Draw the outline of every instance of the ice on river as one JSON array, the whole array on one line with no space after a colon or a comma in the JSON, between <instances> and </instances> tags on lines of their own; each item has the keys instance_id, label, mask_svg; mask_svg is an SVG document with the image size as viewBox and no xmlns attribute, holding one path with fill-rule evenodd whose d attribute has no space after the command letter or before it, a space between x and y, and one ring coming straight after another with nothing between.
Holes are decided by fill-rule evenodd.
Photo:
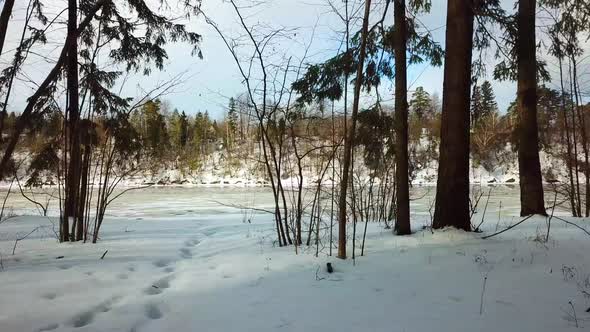
<instances>
[{"instance_id":1,"label":"ice on river","mask_svg":"<svg viewBox=\"0 0 590 332\"><path fill-rule=\"evenodd\" d=\"M479 234L446 229L432 233L421 228L430 222L429 207L434 193L427 188L416 189L412 203L414 235L406 237L394 236L380 224L369 224L364 256L360 256L361 237L357 238L356 261L328 257L327 238L322 238L319 258L314 257L316 247L306 248L296 256L293 247L276 248L272 215L236 208L243 205L266 209L272 206L271 194L265 188L155 188L129 193L112 205L98 244L56 243L53 232L54 217L25 216L13 218L0 225L0 250L3 268L0 272L0 331L352 331L565 331L590 328L590 301L583 293L590 291L590 236L575 227L553 219L549 243L537 241L546 230L546 218L535 217L514 230L484 241ZM493 190L483 226L485 234L519 221L517 188L500 187ZM16 195L9 203L16 213L38 214L36 210ZM41 227L25 240L19 241L13 256L14 239L36 228ZM590 229L589 220L567 218L586 229ZM325 262L332 262L336 271L329 275L325 270ZM473 218L479 223L482 212Z\"/></svg>"}]
</instances>

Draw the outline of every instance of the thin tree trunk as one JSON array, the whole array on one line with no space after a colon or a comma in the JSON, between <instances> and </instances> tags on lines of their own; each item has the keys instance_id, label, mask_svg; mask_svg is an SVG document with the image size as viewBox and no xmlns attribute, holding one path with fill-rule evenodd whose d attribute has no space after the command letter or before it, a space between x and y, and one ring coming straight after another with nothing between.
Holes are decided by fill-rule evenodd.
<instances>
[{"instance_id":1,"label":"thin tree trunk","mask_svg":"<svg viewBox=\"0 0 590 332\"><path fill-rule=\"evenodd\" d=\"M88 181L90 165L91 148L88 144L84 146L84 152L82 165L82 169L80 190L78 206L78 213L76 217L76 232L75 237L76 241L80 241L84 239L84 233L85 231L84 226L87 198Z\"/></svg>"},{"instance_id":2,"label":"thin tree trunk","mask_svg":"<svg viewBox=\"0 0 590 332\"><path fill-rule=\"evenodd\" d=\"M396 164L397 206L396 220L394 231L400 235L406 235L411 233L410 222L409 187L408 170L408 114L407 91L407 77L406 54L407 43L406 22L406 9L405 0L394 0L395 40L395 109L396 141Z\"/></svg>"},{"instance_id":3,"label":"thin tree trunk","mask_svg":"<svg viewBox=\"0 0 590 332\"><path fill-rule=\"evenodd\" d=\"M588 217L590 213L590 178L588 141L585 121L585 117L581 110L582 107L580 102L582 99L580 94L579 83L577 75L577 62L574 55L572 56L573 70L573 75L572 79L574 87L575 101L576 113L578 118L578 122L580 125L580 129L582 141L582 147L584 155L584 164L583 171L585 178L585 209L584 216ZM582 216L581 210L579 215Z\"/></svg>"},{"instance_id":4,"label":"thin tree trunk","mask_svg":"<svg viewBox=\"0 0 590 332\"><path fill-rule=\"evenodd\" d=\"M443 103L441 125L441 138L436 200L433 227L438 228L453 226L467 231L471 230L469 211L469 185L470 93L473 27L474 20L473 1L457 0L449 0L447 9L446 46L443 91Z\"/></svg>"},{"instance_id":5,"label":"thin tree trunk","mask_svg":"<svg viewBox=\"0 0 590 332\"><path fill-rule=\"evenodd\" d=\"M572 146L570 137L570 133L568 121L566 97L563 74L563 66L562 57L558 56L560 80L561 94L562 106L561 104L565 131L565 137L567 153L566 160L566 165L568 169L568 173L570 186L571 190L570 191L569 198L572 211L572 215L575 217L577 216L575 200L575 188L573 180L572 159Z\"/></svg>"},{"instance_id":6,"label":"thin tree trunk","mask_svg":"<svg viewBox=\"0 0 590 332\"><path fill-rule=\"evenodd\" d=\"M347 208L346 204L352 151L354 140L354 136L359 105L360 94L363 72L364 61L366 53L367 35L371 0L366 0L361 36L361 40L355 84L354 91L353 107L351 117L351 126L350 131L346 137L345 141L343 167L342 177L340 186L339 207L339 219L338 258L346 259L346 230Z\"/></svg>"},{"instance_id":7,"label":"thin tree trunk","mask_svg":"<svg viewBox=\"0 0 590 332\"><path fill-rule=\"evenodd\" d=\"M66 189L64 219L66 223L71 219L75 224L71 225L75 228L77 224L78 204L78 198L80 183L80 174L81 166L79 122L80 113L79 106L79 90L78 67L78 50L77 39L69 39L68 52L66 66L67 79L69 116L67 129L69 140L69 157L68 174L66 180ZM77 31L77 0L68 0L68 35L75 35Z\"/></svg>"},{"instance_id":8,"label":"thin tree trunk","mask_svg":"<svg viewBox=\"0 0 590 332\"><path fill-rule=\"evenodd\" d=\"M519 145L518 150L521 202L521 216L526 216L532 214L539 214L546 215L539 155L537 111L536 45L535 30L535 16L536 0L520 0L517 19L518 28L517 43L518 80L517 106L519 116L518 133Z\"/></svg>"},{"instance_id":9,"label":"thin tree trunk","mask_svg":"<svg viewBox=\"0 0 590 332\"><path fill-rule=\"evenodd\" d=\"M6 35L8 26L12 12L15 1L16 0L5 0L4 5L2 11L0 15L0 54L2 54Z\"/></svg>"}]
</instances>

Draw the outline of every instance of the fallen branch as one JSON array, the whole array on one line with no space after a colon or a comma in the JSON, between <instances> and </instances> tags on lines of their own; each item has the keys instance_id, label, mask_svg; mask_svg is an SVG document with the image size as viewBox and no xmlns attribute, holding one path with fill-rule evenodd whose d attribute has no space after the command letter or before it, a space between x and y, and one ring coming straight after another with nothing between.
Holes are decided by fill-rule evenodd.
<instances>
[{"instance_id":1,"label":"fallen branch","mask_svg":"<svg viewBox=\"0 0 590 332\"><path fill-rule=\"evenodd\" d=\"M214 200L210 200L210 201L218 204L223 206L230 207L243 210L250 210L262 212L271 214L275 214L275 211L272 211L260 208L249 207L241 205L235 204L231 204L225 203L218 201Z\"/></svg>"},{"instance_id":2,"label":"fallen branch","mask_svg":"<svg viewBox=\"0 0 590 332\"><path fill-rule=\"evenodd\" d=\"M493 233L493 234L482 237L482 239L487 239L505 232L521 224L533 216L532 214L531 214L515 224L510 226L505 229L498 232Z\"/></svg>"}]
</instances>

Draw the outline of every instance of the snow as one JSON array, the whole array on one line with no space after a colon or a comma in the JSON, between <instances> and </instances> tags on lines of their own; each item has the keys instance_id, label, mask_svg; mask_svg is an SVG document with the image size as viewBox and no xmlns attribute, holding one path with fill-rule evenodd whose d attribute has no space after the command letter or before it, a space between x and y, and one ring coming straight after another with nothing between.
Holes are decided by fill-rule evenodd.
<instances>
[{"instance_id":1,"label":"snow","mask_svg":"<svg viewBox=\"0 0 590 332\"><path fill-rule=\"evenodd\" d=\"M51 218L32 216L17 217L0 224L0 249L4 266L0 273L0 331L389 331L576 331L573 306L580 330L590 328L590 301L581 291L590 291L586 279L590 274L590 236L554 218L549 243L537 241L546 230L546 218L536 216L511 231L486 240L480 237L519 221L516 189L498 187L490 199L482 234L447 229L431 232L421 227L430 223L427 209L430 196L412 202L414 235L406 237L394 236L377 223L369 224L364 257L344 261L328 256L324 246L319 258L314 257L315 247L296 255L293 247L273 247L275 233L271 215L252 213L224 206L218 203L249 205L265 208L271 204L271 195L263 188L162 188L130 193L115 205L104 225L99 243L95 245L76 243L58 244L53 237ZM25 235L39 225L43 227L17 244L15 255L11 255L15 237ZM27 211L24 201L13 200L15 212ZM589 230L590 220L566 218ZM327 262L334 264L335 272L329 275L324 268ZM482 314L480 310L482 288L487 276Z\"/></svg>"}]
</instances>

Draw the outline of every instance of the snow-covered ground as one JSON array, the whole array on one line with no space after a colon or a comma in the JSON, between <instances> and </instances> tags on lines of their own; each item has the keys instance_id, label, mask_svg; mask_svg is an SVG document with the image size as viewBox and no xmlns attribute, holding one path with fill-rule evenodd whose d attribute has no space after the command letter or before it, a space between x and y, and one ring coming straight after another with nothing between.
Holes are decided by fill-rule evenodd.
<instances>
[{"instance_id":1,"label":"snow-covered ground","mask_svg":"<svg viewBox=\"0 0 590 332\"><path fill-rule=\"evenodd\" d=\"M364 256L344 261L329 256L325 241L320 246L320 258L314 257L315 247L295 256L294 247L278 248L273 246L274 231L271 215L250 213L218 204L236 204L265 207L270 204L270 194L263 189L179 188L151 188L147 191L130 193L112 207L98 244L58 244L54 239L50 219L30 216L13 218L0 225L0 250L3 266L0 272L0 331L263 331L566 331L590 328L590 300L582 292L590 292L590 236L576 228L553 219L549 243L534 240L546 231L545 218L537 217L529 220L516 229L486 240L480 237L519 221L517 189L503 187L493 191L483 224L484 234L468 233L448 229L432 233L421 226L429 223L428 204L431 194L412 202L414 235L406 237L393 236L379 224L369 224ZM39 226L43 226L17 245L15 254L11 256L15 238L26 234ZM11 202L15 212L29 211L22 200ZM569 219L590 230L590 221ZM334 264L335 272L329 275L324 267L327 262ZM360 239L356 255L360 253Z\"/></svg>"}]
</instances>

